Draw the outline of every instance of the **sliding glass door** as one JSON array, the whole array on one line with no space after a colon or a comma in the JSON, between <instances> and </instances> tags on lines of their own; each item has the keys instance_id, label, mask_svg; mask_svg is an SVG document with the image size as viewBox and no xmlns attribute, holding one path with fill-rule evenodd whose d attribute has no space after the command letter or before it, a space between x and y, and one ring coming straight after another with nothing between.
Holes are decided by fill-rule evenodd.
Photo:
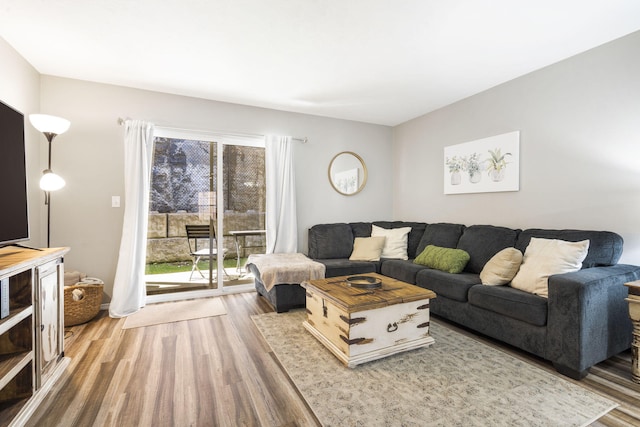
<instances>
[{"instance_id":1,"label":"sliding glass door","mask_svg":"<svg viewBox=\"0 0 640 427\"><path fill-rule=\"evenodd\" d=\"M220 291L243 288L254 282L244 268L249 252L264 252L265 236L265 200L264 143L262 139L225 136L196 135L192 133L159 130L156 134L151 186L146 278L148 295L192 291Z\"/></svg>"}]
</instances>

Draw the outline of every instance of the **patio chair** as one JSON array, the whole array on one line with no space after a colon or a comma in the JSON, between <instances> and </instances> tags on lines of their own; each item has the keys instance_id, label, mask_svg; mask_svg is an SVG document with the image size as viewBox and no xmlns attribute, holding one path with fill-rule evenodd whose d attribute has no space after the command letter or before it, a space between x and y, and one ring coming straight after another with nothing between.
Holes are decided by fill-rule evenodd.
<instances>
[{"instance_id":1,"label":"patio chair","mask_svg":"<svg viewBox=\"0 0 640 427\"><path fill-rule=\"evenodd\" d=\"M197 271L204 280L205 277L198 266L198 262L202 259L209 259L209 262L217 259L218 252L216 248L216 240L215 227L208 225L185 225L189 248L190 254L192 258L193 262L192 268L189 280L192 280L193 273ZM211 248L207 247L199 250L198 245L199 239L201 241L205 240L211 244ZM227 249L223 249L222 258L224 259ZM225 269L223 267L223 274L229 277ZM218 275L216 271L216 280L217 282Z\"/></svg>"}]
</instances>

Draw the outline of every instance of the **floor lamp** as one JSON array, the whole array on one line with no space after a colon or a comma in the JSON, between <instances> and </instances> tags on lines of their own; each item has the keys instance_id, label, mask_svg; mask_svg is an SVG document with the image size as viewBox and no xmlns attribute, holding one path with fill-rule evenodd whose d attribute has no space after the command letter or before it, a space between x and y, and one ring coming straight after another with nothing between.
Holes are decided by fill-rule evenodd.
<instances>
[{"instance_id":1,"label":"floor lamp","mask_svg":"<svg viewBox=\"0 0 640 427\"><path fill-rule=\"evenodd\" d=\"M30 122L36 129L44 134L48 141L48 167L43 171L43 175L40 180L40 187L45 193L45 204L47 207L47 247L50 247L50 227L51 199L50 192L58 190L65 186L65 182L63 178L53 172L51 168L51 164L52 142L55 137L67 131L70 126L69 120L54 116L42 114L31 114L29 117Z\"/></svg>"}]
</instances>

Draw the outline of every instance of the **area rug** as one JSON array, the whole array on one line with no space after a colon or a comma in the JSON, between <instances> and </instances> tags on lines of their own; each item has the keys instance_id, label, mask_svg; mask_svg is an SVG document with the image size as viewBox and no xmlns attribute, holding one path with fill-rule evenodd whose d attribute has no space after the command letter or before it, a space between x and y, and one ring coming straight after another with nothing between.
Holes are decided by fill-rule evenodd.
<instances>
[{"instance_id":1,"label":"area rug","mask_svg":"<svg viewBox=\"0 0 640 427\"><path fill-rule=\"evenodd\" d=\"M138 312L127 317L122 328L128 329L167 323L221 315L227 314L225 308L220 298L201 298L199 299L146 305Z\"/></svg>"},{"instance_id":2,"label":"area rug","mask_svg":"<svg viewBox=\"0 0 640 427\"><path fill-rule=\"evenodd\" d=\"M352 369L346 368L302 326L306 312L300 310L282 314L270 313L251 317L307 403L323 426L584 426L599 418L617 406L614 402L508 354L450 329L441 323L431 321L431 333L436 342L430 347L410 351L360 365Z\"/></svg>"}]
</instances>

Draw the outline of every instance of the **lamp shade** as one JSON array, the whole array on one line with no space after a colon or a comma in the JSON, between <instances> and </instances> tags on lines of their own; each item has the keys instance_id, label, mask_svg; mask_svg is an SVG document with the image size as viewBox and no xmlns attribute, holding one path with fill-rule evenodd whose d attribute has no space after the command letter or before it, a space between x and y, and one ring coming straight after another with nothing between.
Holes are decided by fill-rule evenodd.
<instances>
[{"instance_id":1,"label":"lamp shade","mask_svg":"<svg viewBox=\"0 0 640 427\"><path fill-rule=\"evenodd\" d=\"M55 191L60 189L64 187L66 183L64 179L50 170L45 170L43 175L40 180L40 188L45 191Z\"/></svg>"},{"instance_id":2,"label":"lamp shade","mask_svg":"<svg viewBox=\"0 0 640 427\"><path fill-rule=\"evenodd\" d=\"M70 121L59 117L43 114L32 114L28 116L32 125L38 130L43 133L49 133L59 135L65 132L69 129L70 125Z\"/></svg>"}]
</instances>

